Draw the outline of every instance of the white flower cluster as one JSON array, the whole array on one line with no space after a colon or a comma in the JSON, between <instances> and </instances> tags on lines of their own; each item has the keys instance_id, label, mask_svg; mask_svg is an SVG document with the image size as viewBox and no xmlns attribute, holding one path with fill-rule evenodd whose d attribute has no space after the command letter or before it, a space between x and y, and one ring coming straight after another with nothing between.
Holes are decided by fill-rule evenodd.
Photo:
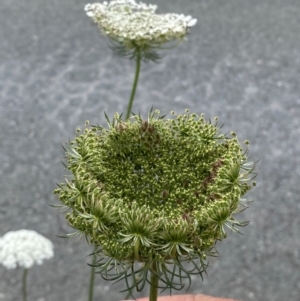
<instances>
[{"instance_id":1,"label":"white flower cluster","mask_svg":"<svg viewBox=\"0 0 300 301\"><path fill-rule=\"evenodd\" d=\"M123 44L129 49L148 46L157 47L164 43L174 40L181 40L189 31L189 29L195 25L197 21L190 16L186 16L181 14L174 14L170 13L166 14L156 14L157 5L148 5L141 2L139 4L132 0L114 0L116 1L90 4L85 5L85 10L88 16L92 18L99 26L104 34L114 40Z\"/></svg>"},{"instance_id":2,"label":"white flower cluster","mask_svg":"<svg viewBox=\"0 0 300 301\"><path fill-rule=\"evenodd\" d=\"M43 236L34 231L30 230L21 230L17 231L11 231L6 233L0 240L0 263L8 269L13 269L17 267L17 265L24 268L30 268L34 264L42 264L43 260L52 258L54 254L53 251L53 246L52 242Z\"/></svg>"}]
</instances>

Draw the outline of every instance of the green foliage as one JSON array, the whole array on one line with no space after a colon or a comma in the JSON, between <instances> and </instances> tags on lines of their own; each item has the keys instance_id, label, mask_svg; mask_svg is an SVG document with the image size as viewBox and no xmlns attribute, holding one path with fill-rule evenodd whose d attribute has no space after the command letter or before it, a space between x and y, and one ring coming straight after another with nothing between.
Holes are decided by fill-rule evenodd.
<instances>
[{"instance_id":1,"label":"green foliage","mask_svg":"<svg viewBox=\"0 0 300 301\"><path fill-rule=\"evenodd\" d=\"M228 138L219 132L216 118L214 123L206 121L203 115L190 114L176 115L171 119L165 119L156 111L151 111L145 121L138 114L125 121L116 113L111 122L106 115L108 128L87 126L66 148L67 168L72 172L72 178L59 186L55 191L61 202L70 210L66 215L69 225L84 234L90 243L98 247L99 260L96 265L100 274L106 279L116 280L124 278L130 291L133 287L140 291L150 279L149 270L160 279L160 288L181 289L185 280L191 281L190 275L194 273L202 275L206 267L206 256L214 254L213 249L217 241L226 237L225 226L235 231L237 226L245 226L245 222L235 220L234 215L245 208L244 201L240 198L251 188L250 183L253 173L253 164L247 161L247 151L243 150L235 134ZM128 278L133 278L133 284L129 284ZM183 262L189 262L189 269Z\"/></svg>"}]
</instances>

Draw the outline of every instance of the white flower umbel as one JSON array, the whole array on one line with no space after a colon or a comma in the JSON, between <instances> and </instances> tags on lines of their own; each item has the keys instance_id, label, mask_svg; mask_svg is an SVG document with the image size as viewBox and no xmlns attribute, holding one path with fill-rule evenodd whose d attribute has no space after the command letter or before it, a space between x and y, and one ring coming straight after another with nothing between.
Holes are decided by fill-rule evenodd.
<instances>
[{"instance_id":1,"label":"white flower umbel","mask_svg":"<svg viewBox=\"0 0 300 301\"><path fill-rule=\"evenodd\" d=\"M13 269L18 266L24 268L22 280L22 285L23 301L27 301L27 290L26 285L28 269L35 264L41 265L45 259L49 259L53 257L53 246L52 242L43 236L32 230L24 230L13 231L7 232L0 240L0 263L8 269Z\"/></svg>"},{"instance_id":2,"label":"white flower umbel","mask_svg":"<svg viewBox=\"0 0 300 301\"><path fill-rule=\"evenodd\" d=\"M34 264L40 265L45 259L49 259L53 257L53 246L52 242L43 236L39 234L35 231L29 230L21 230L17 231L11 231L5 234L0 240L0 263L8 269L13 269L18 266L22 267L26 269L30 268Z\"/></svg>"},{"instance_id":3,"label":"white flower umbel","mask_svg":"<svg viewBox=\"0 0 300 301\"><path fill-rule=\"evenodd\" d=\"M190 16L172 13L164 14L156 14L157 5L145 4L141 2L137 3L133 0L117 0L108 2L89 4L85 5L85 10L88 16L92 18L99 26L103 34L109 37L115 44L111 48L119 56L136 60L136 69L135 76L126 114L126 120L130 117L133 102L137 86L140 70L141 61L159 61L160 57L155 50L162 49L162 44L174 41L181 41L188 34L190 30L198 21Z\"/></svg>"},{"instance_id":4,"label":"white flower umbel","mask_svg":"<svg viewBox=\"0 0 300 301\"><path fill-rule=\"evenodd\" d=\"M187 15L170 13L166 14L156 14L157 5L138 3L133 0L119 0L117 1L89 4L85 5L85 10L88 16L92 18L99 26L104 34L113 40L119 43L128 51L138 49L143 52L149 51L149 49L158 48L165 43L176 40L182 40L188 33L191 27L195 25L197 20Z\"/></svg>"}]
</instances>

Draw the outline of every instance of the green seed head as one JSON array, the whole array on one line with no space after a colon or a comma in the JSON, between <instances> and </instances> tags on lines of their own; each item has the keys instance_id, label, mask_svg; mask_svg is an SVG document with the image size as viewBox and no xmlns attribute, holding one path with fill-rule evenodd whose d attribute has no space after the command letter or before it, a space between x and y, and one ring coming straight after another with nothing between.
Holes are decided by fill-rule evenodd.
<instances>
[{"instance_id":1,"label":"green seed head","mask_svg":"<svg viewBox=\"0 0 300 301\"><path fill-rule=\"evenodd\" d=\"M236 226L242 226L247 224L234 219L235 214L243 209L241 198L250 188L253 171L253 164L247 162L246 152L242 148L235 133L230 138L220 133L216 123L206 122L203 115L190 114L188 110L184 115L174 114L174 119L165 119L157 112L150 112L147 121L136 115L130 120L123 121L117 113L107 129L102 127L87 127L66 147L67 165L72 174L71 179L60 185L55 191L62 203L70 209L66 217L69 224L87 237L90 243L99 247L99 254L102 258L99 263L100 272L108 279L113 270L118 277L126 278L141 273L141 281L147 282L148 272L155 265L157 274L167 288L178 288L174 276L184 278L183 274L189 275L196 267L196 272L201 274L205 268L204 259L210 254L217 241L226 237L225 226L237 232ZM190 271L181 264L185 261L193 262L195 266Z\"/></svg>"}]
</instances>

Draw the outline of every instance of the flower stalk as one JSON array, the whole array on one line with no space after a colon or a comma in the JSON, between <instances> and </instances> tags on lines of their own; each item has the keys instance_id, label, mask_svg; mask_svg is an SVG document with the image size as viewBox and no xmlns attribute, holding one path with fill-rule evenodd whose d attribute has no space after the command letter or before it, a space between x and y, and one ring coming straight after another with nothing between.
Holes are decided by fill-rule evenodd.
<instances>
[{"instance_id":1,"label":"flower stalk","mask_svg":"<svg viewBox=\"0 0 300 301\"><path fill-rule=\"evenodd\" d=\"M126 120L130 117L131 112L134 99L137 87L140 72L141 60L141 53L139 49L137 49L136 58L135 56L136 62L136 67L134 80L130 97L129 102L127 107Z\"/></svg>"},{"instance_id":2,"label":"flower stalk","mask_svg":"<svg viewBox=\"0 0 300 301\"><path fill-rule=\"evenodd\" d=\"M27 301L27 279L28 269L25 268L23 272L22 281L22 289L23 297L23 301Z\"/></svg>"},{"instance_id":3,"label":"flower stalk","mask_svg":"<svg viewBox=\"0 0 300 301\"><path fill-rule=\"evenodd\" d=\"M97 257L95 253L96 251L96 245L94 248L94 253L92 255L92 264L90 274L89 292L89 294L88 300L90 301L93 301L94 283L95 277L95 266L97 261Z\"/></svg>"},{"instance_id":4,"label":"flower stalk","mask_svg":"<svg viewBox=\"0 0 300 301\"><path fill-rule=\"evenodd\" d=\"M154 261L151 267L150 273L151 272L150 284L149 301L157 301L158 294L158 290L159 278L157 275L157 271L156 262Z\"/></svg>"}]
</instances>

